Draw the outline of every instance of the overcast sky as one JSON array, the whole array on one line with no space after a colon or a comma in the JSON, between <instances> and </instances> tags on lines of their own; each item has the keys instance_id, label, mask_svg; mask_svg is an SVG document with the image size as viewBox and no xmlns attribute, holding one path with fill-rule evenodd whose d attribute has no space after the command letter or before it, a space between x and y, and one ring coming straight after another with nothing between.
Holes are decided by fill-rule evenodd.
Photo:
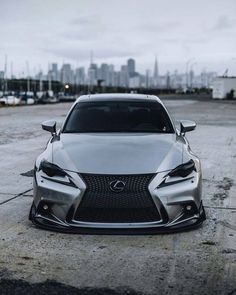
<instances>
[{"instance_id":1,"label":"overcast sky","mask_svg":"<svg viewBox=\"0 0 236 295\"><path fill-rule=\"evenodd\" d=\"M8 58L8 65L12 61L14 70L18 73L26 70L26 61L29 61L31 75L41 67L45 70L49 62L56 62L60 65L64 62L69 62L76 66L88 66L92 49L94 56L94 62L99 63L103 62L114 63L118 71L121 64L125 64L128 57L135 57L138 71L144 72L148 68L152 70L156 54L158 58L160 74L165 74L168 69L172 71L176 69L180 71L185 71L187 61L191 60L190 65L197 73L203 69L217 71L220 75L229 67L229 74L236 74L236 0L99 0L0 0L0 70L4 68L5 54Z\"/></svg>"}]
</instances>

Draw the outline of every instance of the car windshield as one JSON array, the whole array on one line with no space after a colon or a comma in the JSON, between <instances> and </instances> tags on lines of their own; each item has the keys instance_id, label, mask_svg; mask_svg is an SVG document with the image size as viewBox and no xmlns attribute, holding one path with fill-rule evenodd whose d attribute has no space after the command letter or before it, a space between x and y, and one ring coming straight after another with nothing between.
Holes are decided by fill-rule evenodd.
<instances>
[{"instance_id":1,"label":"car windshield","mask_svg":"<svg viewBox=\"0 0 236 295\"><path fill-rule=\"evenodd\" d=\"M132 132L169 133L173 133L174 131L168 115L162 105L155 101L105 101L91 102L79 102L74 108L68 118L64 128L62 132L69 133L82 133L105 132Z\"/></svg>"}]
</instances>

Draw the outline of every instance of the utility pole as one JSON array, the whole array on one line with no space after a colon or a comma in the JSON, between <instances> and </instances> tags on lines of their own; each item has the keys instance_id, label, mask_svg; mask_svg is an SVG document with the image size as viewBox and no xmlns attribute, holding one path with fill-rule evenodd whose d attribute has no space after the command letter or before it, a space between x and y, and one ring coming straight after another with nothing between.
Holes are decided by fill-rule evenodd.
<instances>
[{"instance_id":1,"label":"utility pole","mask_svg":"<svg viewBox=\"0 0 236 295\"><path fill-rule=\"evenodd\" d=\"M193 74L193 68L195 64L196 66L197 62L193 62L190 66L190 87L192 91L193 85L193 77L194 79Z\"/></svg>"},{"instance_id":2,"label":"utility pole","mask_svg":"<svg viewBox=\"0 0 236 295\"><path fill-rule=\"evenodd\" d=\"M51 83L51 76L50 63L48 63L48 90L51 91L52 90Z\"/></svg>"},{"instance_id":3,"label":"utility pole","mask_svg":"<svg viewBox=\"0 0 236 295\"><path fill-rule=\"evenodd\" d=\"M27 92L30 92L30 74L29 67L29 63L30 62L26 61L27 76Z\"/></svg>"},{"instance_id":4,"label":"utility pole","mask_svg":"<svg viewBox=\"0 0 236 295\"><path fill-rule=\"evenodd\" d=\"M40 64L39 67L39 91L42 92L43 90L42 74L42 69Z\"/></svg>"},{"instance_id":5,"label":"utility pole","mask_svg":"<svg viewBox=\"0 0 236 295\"><path fill-rule=\"evenodd\" d=\"M93 63L93 50L91 50L90 55L90 65L94 64Z\"/></svg>"},{"instance_id":6,"label":"utility pole","mask_svg":"<svg viewBox=\"0 0 236 295\"><path fill-rule=\"evenodd\" d=\"M195 59L193 58L189 59L186 63L186 87L188 90L189 82L189 66L190 62L191 62Z\"/></svg>"},{"instance_id":7,"label":"utility pole","mask_svg":"<svg viewBox=\"0 0 236 295\"><path fill-rule=\"evenodd\" d=\"M13 79L13 62L11 61L10 65L11 75L11 79Z\"/></svg>"},{"instance_id":8,"label":"utility pole","mask_svg":"<svg viewBox=\"0 0 236 295\"><path fill-rule=\"evenodd\" d=\"M5 87L4 88L4 92L7 92L8 91L8 87L7 74L7 55L5 55L5 60L4 75L4 81Z\"/></svg>"},{"instance_id":9,"label":"utility pole","mask_svg":"<svg viewBox=\"0 0 236 295\"><path fill-rule=\"evenodd\" d=\"M189 64L191 61L192 60L188 60L186 63L186 89L188 89L188 72Z\"/></svg>"}]
</instances>

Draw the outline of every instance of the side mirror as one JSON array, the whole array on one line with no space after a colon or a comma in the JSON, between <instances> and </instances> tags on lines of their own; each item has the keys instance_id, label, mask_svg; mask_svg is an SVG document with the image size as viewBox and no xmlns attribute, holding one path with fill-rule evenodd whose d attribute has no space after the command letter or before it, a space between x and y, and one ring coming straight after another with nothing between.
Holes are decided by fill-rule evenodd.
<instances>
[{"instance_id":1,"label":"side mirror","mask_svg":"<svg viewBox=\"0 0 236 295\"><path fill-rule=\"evenodd\" d=\"M181 120L183 121L180 121L180 130L182 134L186 134L184 133L194 130L196 127L196 123L192 121L185 120Z\"/></svg>"},{"instance_id":2,"label":"side mirror","mask_svg":"<svg viewBox=\"0 0 236 295\"><path fill-rule=\"evenodd\" d=\"M56 132L56 121L53 121L49 120L51 121L46 121L42 123L42 129L48 131L52 133L50 134L54 135Z\"/></svg>"}]
</instances>

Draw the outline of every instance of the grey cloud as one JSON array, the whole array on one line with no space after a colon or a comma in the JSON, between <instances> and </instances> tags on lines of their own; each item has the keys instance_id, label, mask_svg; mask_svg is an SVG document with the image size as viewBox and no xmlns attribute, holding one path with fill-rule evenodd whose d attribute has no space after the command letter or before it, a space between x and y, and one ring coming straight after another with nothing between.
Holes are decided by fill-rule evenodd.
<instances>
[{"instance_id":1,"label":"grey cloud","mask_svg":"<svg viewBox=\"0 0 236 295\"><path fill-rule=\"evenodd\" d=\"M70 60L83 60L88 63L91 49L94 53L96 62L104 61L119 64L128 57L132 56L137 59L137 64L149 64L155 54L159 55L160 63L167 61L185 63L189 57L195 56L198 61L205 60L205 56L216 63L222 64L234 55L235 49L234 33L236 26L236 0L201 0L197 1L181 0L177 1L171 0L148 0L144 1L138 0L68 0L51 0L46 2L38 0L2 0L0 23L1 42L0 47L0 65L3 64L5 53L21 68L20 61L25 60L45 64L52 59L61 62L63 58ZM222 61L217 56L223 56Z\"/></svg>"},{"instance_id":2,"label":"grey cloud","mask_svg":"<svg viewBox=\"0 0 236 295\"><path fill-rule=\"evenodd\" d=\"M228 29L232 29L231 28L236 26L236 19L231 19L227 16L225 15L221 15L217 20L215 24L212 29L214 31L219 31Z\"/></svg>"},{"instance_id":3,"label":"grey cloud","mask_svg":"<svg viewBox=\"0 0 236 295\"><path fill-rule=\"evenodd\" d=\"M88 14L86 15L82 15L76 18L72 19L69 23L69 25L76 26L89 26L94 25L98 22L99 18L99 15L95 14Z\"/></svg>"},{"instance_id":4,"label":"grey cloud","mask_svg":"<svg viewBox=\"0 0 236 295\"><path fill-rule=\"evenodd\" d=\"M71 41L77 41L84 42L82 41L88 42L93 40L97 38L98 37L98 33L92 30L88 32L89 31L81 30L69 30L71 31L63 32L61 35L61 37Z\"/></svg>"},{"instance_id":5,"label":"grey cloud","mask_svg":"<svg viewBox=\"0 0 236 295\"><path fill-rule=\"evenodd\" d=\"M162 41L169 43L173 43L178 44L178 43L195 44L201 44L205 43L209 41L209 39L205 37L183 37L181 36L177 38L163 38Z\"/></svg>"},{"instance_id":6,"label":"grey cloud","mask_svg":"<svg viewBox=\"0 0 236 295\"><path fill-rule=\"evenodd\" d=\"M42 50L55 54L56 56L74 60L88 60L90 55L90 52L92 48L86 50L82 50L79 48L72 47L70 48L42 48ZM98 59L107 59L124 58L129 57L134 55L134 52L130 51L117 49L112 48L109 48L105 49L98 49L94 51L95 53L95 58Z\"/></svg>"},{"instance_id":7,"label":"grey cloud","mask_svg":"<svg viewBox=\"0 0 236 295\"><path fill-rule=\"evenodd\" d=\"M181 25L181 22L177 21L163 21L159 20L159 22L154 22L152 21L144 23L146 24L141 24L137 26L137 29L139 29L143 31L154 32L159 32L164 33L177 28Z\"/></svg>"},{"instance_id":8,"label":"grey cloud","mask_svg":"<svg viewBox=\"0 0 236 295\"><path fill-rule=\"evenodd\" d=\"M76 41L92 41L104 39L104 35L105 36L110 40L114 40L114 34L120 33L120 27L119 29L114 26L108 26L105 22L101 21L99 16L95 14L92 15L82 16L72 20L69 24L69 27L61 33L61 37L71 41L75 40Z\"/></svg>"}]
</instances>

